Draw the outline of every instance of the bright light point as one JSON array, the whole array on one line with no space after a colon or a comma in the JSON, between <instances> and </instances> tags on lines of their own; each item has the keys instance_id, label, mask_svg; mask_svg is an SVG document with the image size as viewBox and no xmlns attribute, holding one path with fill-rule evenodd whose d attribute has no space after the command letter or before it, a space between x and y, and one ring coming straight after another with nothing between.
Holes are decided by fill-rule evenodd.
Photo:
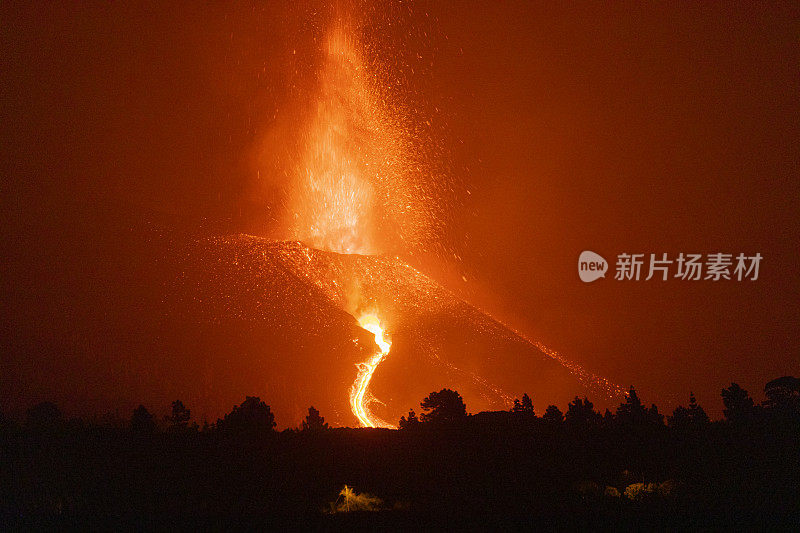
<instances>
[{"instance_id":1,"label":"bright light point","mask_svg":"<svg viewBox=\"0 0 800 533\"><path fill-rule=\"evenodd\" d=\"M361 327L375 335L375 341L383 353L389 353L391 346L391 341L385 338L384 334L384 330L381 325L379 318L371 314L364 315L358 320Z\"/></svg>"}]
</instances>

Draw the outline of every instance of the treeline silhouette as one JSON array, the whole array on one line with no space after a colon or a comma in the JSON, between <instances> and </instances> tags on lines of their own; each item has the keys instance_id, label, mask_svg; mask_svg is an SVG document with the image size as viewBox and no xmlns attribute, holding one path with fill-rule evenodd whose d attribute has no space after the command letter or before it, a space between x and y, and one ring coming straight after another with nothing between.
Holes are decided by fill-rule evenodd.
<instances>
[{"instance_id":1,"label":"treeline silhouette","mask_svg":"<svg viewBox=\"0 0 800 533\"><path fill-rule=\"evenodd\" d=\"M5 526L57 526L68 525L152 527L183 524L205 527L247 526L346 527L416 526L466 527L504 523L543 524L558 527L783 527L800 525L800 379L788 376L769 381L763 389L767 400L758 405L736 382L722 390L723 420L712 421L693 396L667 416L642 402L633 386L617 409L599 413L589 399L576 397L563 411L551 404L539 414L532 397L525 393L510 410L469 414L461 395L447 388L432 393L398 422L399 430L331 428L313 406L300 426L278 432L271 408L258 397L249 397L213 424L194 422L189 408L179 400L172 403L170 413L160 421L142 405L136 408L126 424L94 423L64 418L56 405L46 402L31 407L21 423L0 415L0 517Z\"/></svg>"}]
</instances>

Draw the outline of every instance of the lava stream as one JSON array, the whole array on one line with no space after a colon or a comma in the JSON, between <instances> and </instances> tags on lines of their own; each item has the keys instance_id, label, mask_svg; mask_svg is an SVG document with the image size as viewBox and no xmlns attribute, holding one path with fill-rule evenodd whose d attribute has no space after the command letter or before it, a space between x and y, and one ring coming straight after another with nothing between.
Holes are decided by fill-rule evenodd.
<instances>
[{"instance_id":1,"label":"lava stream","mask_svg":"<svg viewBox=\"0 0 800 533\"><path fill-rule=\"evenodd\" d=\"M358 320L361 327L374 334L376 343L380 350L367 361L357 364L358 374L350 392L350 402L352 411L359 421L362 427L372 427L395 428L395 426L384 421L372 414L368 406L373 399L368 396L368 388L373 374L377 367L389 353L391 346L391 341L384 336L384 330L377 316L370 314L360 316Z\"/></svg>"}]
</instances>

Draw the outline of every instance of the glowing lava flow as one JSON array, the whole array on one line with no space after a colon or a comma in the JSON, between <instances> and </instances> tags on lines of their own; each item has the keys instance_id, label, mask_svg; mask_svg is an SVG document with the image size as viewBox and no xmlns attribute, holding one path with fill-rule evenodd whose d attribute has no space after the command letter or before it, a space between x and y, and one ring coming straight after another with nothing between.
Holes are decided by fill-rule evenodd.
<instances>
[{"instance_id":1,"label":"glowing lava flow","mask_svg":"<svg viewBox=\"0 0 800 533\"><path fill-rule=\"evenodd\" d=\"M369 383L376 368L383 361L390 351L391 343L384 335L384 330L377 316L370 314L360 316L358 320L361 327L374 334L376 343L380 350L367 361L357 365L359 371L350 393L350 402L352 411L359 421L362 427L373 427L394 428L396 427L378 418L369 411L368 403L373 400L367 397Z\"/></svg>"}]
</instances>

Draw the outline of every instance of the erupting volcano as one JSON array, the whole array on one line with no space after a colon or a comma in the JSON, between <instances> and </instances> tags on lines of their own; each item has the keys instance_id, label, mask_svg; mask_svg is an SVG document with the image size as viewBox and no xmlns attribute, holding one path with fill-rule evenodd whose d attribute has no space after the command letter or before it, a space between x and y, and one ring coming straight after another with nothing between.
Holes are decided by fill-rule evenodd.
<instances>
[{"instance_id":1,"label":"erupting volcano","mask_svg":"<svg viewBox=\"0 0 800 533\"><path fill-rule=\"evenodd\" d=\"M323 342L323 350L336 360L327 364L330 375L340 377L342 360L352 369L348 407L361 426L387 427L429 391L446 385L460 390L474 407L505 408L526 386L548 401L562 400L587 386L599 386L608 392L615 388L492 320L391 254L414 253L414 248L435 237L438 207L435 191L436 175L425 171L420 148L403 107L390 91L376 59L370 57L354 24L339 18L323 40L314 96L308 100L288 181L284 230L289 240L277 243L247 236L212 240L189 253L200 253L199 265L209 265L203 273L189 266L187 280L213 277L212 284L197 283L188 289L203 291L194 297L217 322L233 310L238 317L256 321L268 309L273 328L286 322L273 320L276 315L292 316L304 335L361 328L374 335L374 343L357 341L357 353L339 341ZM347 389L329 378L327 389L338 398L328 400L335 423L351 423L340 412ZM301 412L299 405L292 405L291 412ZM304 349L302 342L291 351ZM324 400L313 398L316 406Z\"/></svg>"},{"instance_id":2,"label":"erupting volcano","mask_svg":"<svg viewBox=\"0 0 800 533\"><path fill-rule=\"evenodd\" d=\"M54 309L15 331L17 344L34 348L16 351L8 373L17 377L3 392L6 403L58 391L57 403L105 412L112 406L128 412L145 398L153 405L168 405L178 397L191 407L196 419L214 421L242 402L242 395L259 396L270 404L280 427L296 427L313 404L331 425L390 427L431 392L447 387L458 391L472 411L507 409L516 397L531 392L538 410L549 404L564 405L576 395L618 395L620 389L488 316L415 267L412 258L448 248L441 237L453 180L440 174L419 133L426 121L393 94L395 78L364 43L355 23L336 22L306 62L316 67L313 87L302 86L302 106L291 115L292 125L267 139L261 154L279 153L283 168L273 168L269 179L280 183L283 202L280 216L271 216L270 238L239 234L209 238L206 231L188 236L175 222L134 211L115 225L116 207L86 226L93 229L64 240L74 248L98 253L93 276L84 275L84 261L74 263L81 276L64 275L75 309L64 315L61 301L46 291L34 297ZM37 359L28 354L54 352L49 372L43 373ZM40 323L62 324L44 336ZM47 232L48 237L61 242L62 234ZM50 316L69 317L60 323Z\"/></svg>"},{"instance_id":3,"label":"erupting volcano","mask_svg":"<svg viewBox=\"0 0 800 533\"><path fill-rule=\"evenodd\" d=\"M281 420L297 425L310 403L322 411L332 424L388 427L430 392L446 387L458 390L474 411L505 409L525 391L533 392L539 404L566 404L575 394L608 397L621 393L617 387L503 325L398 258L386 255L343 254L312 248L295 241L278 242L246 235L199 240L184 250L178 265L181 273L170 295L181 302L169 302L168 308L182 308L187 315L171 317L178 322L162 335L166 341L172 336L192 343L182 348L200 356L204 379L204 396L192 400L198 405L225 406L238 398L242 389L262 391Z\"/></svg>"}]
</instances>

